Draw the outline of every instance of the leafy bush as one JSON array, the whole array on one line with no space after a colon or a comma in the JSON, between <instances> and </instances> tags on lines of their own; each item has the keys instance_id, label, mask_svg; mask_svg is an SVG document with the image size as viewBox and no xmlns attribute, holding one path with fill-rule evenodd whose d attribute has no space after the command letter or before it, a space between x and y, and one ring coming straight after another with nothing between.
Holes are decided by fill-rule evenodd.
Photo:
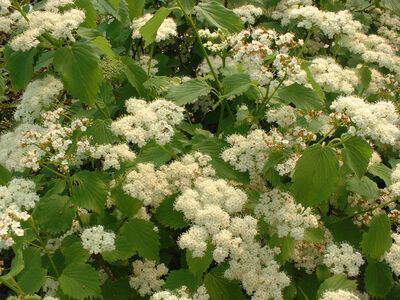
<instances>
[{"instance_id":1,"label":"leafy bush","mask_svg":"<svg viewBox=\"0 0 400 300\"><path fill-rule=\"evenodd\" d=\"M265 299L398 299L400 294L400 244L398 199L400 195L400 133L398 112L400 67L400 4L394 0L284 0L228 1L162 0L61 0L33 1L1 0L0 5L0 26L4 42L0 86L3 127L8 127L0 137L0 203L1 299L194 299L198 300Z\"/></svg>"}]
</instances>

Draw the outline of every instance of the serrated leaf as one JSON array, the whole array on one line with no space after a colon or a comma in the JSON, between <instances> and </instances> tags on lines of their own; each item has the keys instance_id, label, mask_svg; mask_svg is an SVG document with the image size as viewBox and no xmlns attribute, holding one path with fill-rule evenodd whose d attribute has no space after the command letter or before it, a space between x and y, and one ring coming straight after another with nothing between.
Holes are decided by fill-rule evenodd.
<instances>
[{"instance_id":1,"label":"serrated leaf","mask_svg":"<svg viewBox=\"0 0 400 300\"><path fill-rule=\"evenodd\" d=\"M394 283L393 278L392 272L390 268L386 263L382 262L369 262L365 272L365 288L369 295L376 297L383 297L387 295L390 291Z\"/></svg>"},{"instance_id":2,"label":"serrated leaf","mask_svg":"<svg viewBox=\"0 0 400 300\"><path fill-rule=\"evenodd\" d=\"M110 58L114 58L115 56L110 43L104 36L98 36L89 42L91 43L98 49L99 49L101 53L106 55L106 56Z\"/></svg>"},{"instance_id":3,"label":"serrated leaf","mask_svg":"<svg viewBox=\"0 0 400 300\"><path fill-rule=\"evenodd\" d=\"M53 62L54 67L61 77L65 87L71 95L79 99L84 103L89 104L93 104L96 96L99 90L100 84L102 78L101 74L101 70L99 66L99 58L94 53L93 49L88 45L80 43L76 43L71 47L60 48L56 50Z\"/></svg>"},{"instance_id":4,"label":"serrated leaf","mask_svg":"<svg viewBox=\"0 0 400 300\"><path fill-rule=\"evenodd\" d=\"M372 74L370 69L368 67L364 66L363 66L358 70L358 74L360 79L360 86L361 92L365 91L369 87L371 80L372 76L370 75Z\"/></svg>"},{"instance_id":5,"label":"serrated leaf","mask_svg":"<svg viewBox=\"0 0 400 300\"><path fill-rule=\"evenodd\" d=\"M358 177L362 177L367 170L370 159L373 151L370 145L363 138L354 136L343 142L343 156L345 164L352 170L353 170Z\"/></svg>"},{"instance_id":6,"label":"serrated leaf","mask_svg":"<svg viewBox=\"0 0 400 300\"><path fill-rule=\"evenodd\" d=\"M139 29L140 32L142 36L145 41L145 47L155 42L158 30L166 18L170 13L171 9L165 7L161 7L148 22Z\"/></svg>"},{"instance_id":7,"label":"serrated leaf","mask_svg":"<svg viewBox=\"0 0 400 300\"><path fill-rule=\"evenodd\" d=\"M148 77L145 71L139 66L135 64L131 58L126 57L122 57L121 59L124 64L124 68L123 70L130 84L136 89L140 97L145 97L147 93L145 88L143 84L147 79Z\"/></svg>"},{"instance_id":8,"label":"serrated leaf","mask_svg":"<svg viewBox=\"0 0 400 300\"><path fill-rule=\"evenodd\" d=\"M313 206L327 201L334 190L338 181L339 171L339 164L335 152L332 148L322 146L317 144L312 146L305 150L303 154L297 162L294 172L292 190L296 200L306 206Z\"/></svg>"},{"instance_id":9,"label":"serrated leaf","mask_svg":"<svg viewBox=\"0 0 400 300\"><path fill-rule=\"evenodd\" d=\"M92 2L89 0L75 0L74 3L77 7L83 9L85 13L85 19L83 23L79 26L92 28L96 27L96 23L97 17L95 8L93 6Z\"/></svg>"},{"instance_id":10,"label":"serrated leaf","mask_svg":"<svg viewBox=\"0 0 400 300\"><path fill-rule=\"evenodd\" d=\"M186 259L188 266L189 270L194 274L196 278L198 278L202 276L204 272L206 272L210 266L213 260L213 246L210 244L207 245L207 249L205 252L203 257L193 257L192 253L190 251L186 251Z\"/></svg>"},{"instance_id":11,"label":"serrated leaf","mask_svg":"<svg viewBox=\"0 0 400 300\"><path fill-rule=\"evenodd\" d=\"M400 16L400 2L397 0L382 0L380 4L385 7L391 10L398 16Z\"/></svg>"},{"instance_id":12,"label":"serrated leaf","mask_svg":"<svg viewBox=\"0 0 400 300\"><path fill-rule=\"evenodd\" d=\"M211 91L211 87L203 80L195 79L193 80L187 81L180 85L172 86L168 92L166 97L178 105L183 105L191 103L197 101L199 97L208 95Z\"/></svg>"},{"instance_id":13,"label":"serrated leaf","mask_svg":"<svg viewBox=\"0 0 400 300\"><path fill-rule=\"evenodd\" d=\"M0 163L0 185L7 185L10 180L11 180L12 176L11 172L2 165Z\"/></svg>"},{"instance_id":14,"label":"serrated leaf","mask_svg":"<svg viewBox=\"0 0 400 300\"><path fill-rule=\"evenodd\" d=\"M47 272L46 269L42 267L41 256L40 250L32 247L30 247L23 250L23 257L25 262L25 266L23 270L18 274L16 278L19 285L26 294L32 294L38 291L44 283Z\"/></svg>"},{"instance_id":15,"label":"serrated leaf","mask_svg":"<svg viewBox=\"0 0 400 300\"><path fill-rule=\"evenodd\" d=\"M342 242L346 242L350 244L355 247L359 247L360 242L362 238L362 232L360 228L353 223L352 219L346 218L341 219L337 217L332 216L324 223L331 232L333 236L335 241L339 243Z\"/></svg>"},{"instance_id":16,"label":"serrated leaf","mask_svg":"<svg viewBox=\"0 0 400 300\"><path fill-rule=\"evenodd\" d=\"M157 209L155 214L155 218L163 225L174 229L179 229L184 228L188 226L188 224L185 219L183 213L175 210L173 208L175 200L175 196L171 196L166 198L165 198Z\"/></svg>"},{"instance_id":17,"label":"serrated leaf","mask_svg":"<svg viewBox=\"0 0 400 300\"><path fill-rule=\"evenodd\" d=\"M98 212L98 213L103 210L105 201L107 197L108 193L108 188L105 182L101 172L96 171L92 172L85 170L80 171L73 176L74 186L72 192L71 201L79 207L80 207Z\"/></svg>"},{"instance_id":18,"label":"serrated leaf","mask_svg":"<svg viewBox=\"0 0 400 300\"><path fill-rule=\"evenodd\" d=\"M238 32L244 27L243 23L239 17L232 11L226 8L220 3L214 0L213 1L203 2L199 4L195 8L197 12L201 14L201 16L205 18L211 25L223 30L233 33Z\"/></svg>"},{"instance_id":19,"label":"serrated leaf","mask_svg":"<svg viewBox=\"0 0 400 300\"><path fill-rule=\"evenodd\" d=\"M234 74L229 76L228 76L223 79L222 84L224 94L223 97L230 98L235 96L239 96L246 92L249 89L251 85L251 80L249 75L247 74Z\"/></svg>"},{"instance_id":20,"label":"serrated leaf","mask_svg":"<svg viewBox=\"0 0 400 300\"><path fill-rule=\"evenodd\" d=\"M88 265L83 263L73 263L75 264L68 265L63 271L59 279L60 286L62 291L68 296L75 299L84 299L88 297L94 297L99 296L101 291L100 286L99 273L95 269Z\"/></svg>"},{"instance_id":21,"label":"serrated leaf","mask_svg":"<svg viewBox=\"0 0 400 300\"><path fill-rule=\"evenodd\" d=\"M62 241L61 252L63 253L65 260L65 262L67 265L75 263L84 263L88 260L90 256L89 252L84 249L81 241L77 236L71 235L72 236L68 236Z\"/></svg>"},{"instance_id":22,"label":"serrated leaf","mask_svg":"<svg viewBox=\"0 0 400 300\"><path fill-rule=\"evenodd\" d=\"M364 254L374 259L379 260L383 256L386 251L388 251L392 244L390 220L386 214L381 214L373 217L370 223L369 230L363 234L361 245L362 250Z\"/></svg>"},{"instance_id":23,"label":"serrated leaf","mask_svg":"<svg viewBox=\"0 0 400 300\"><path fill-rule=\"evenodd\" d=\"M146 0L128 0L127 2L130 18L131 16L131 19L137 18L143 15L144 9L145 4Z\"/></svg>"},{"instance_id":24,"label":"serrated leaf","mask_svg":"<svg viewBox=\"0 0 400 300\"><path fill-rule=\"evenodd\" d=\"M135 162L138 163L143 163L150 162L156 166L160 166L172 159L171 153L165 151L165 145L163 148L154 141L150 141L150 142L145 145L145 146L141 148L141 152L139 156L136 158Z\"/></svg>"},{"instance_id":25,"label":"serrated leaf","mask_svg":"<svg viewBox=\"0 0 400 300\"><path fill-rule=\"evenodd\" d=\"M186 286L191 292L195 292L198 286L198 283L196 279L190 271L186 269L180 269L178 270L170 271L167 278L166 279L164 287L167 289L172 290L178 289L182 287L182 286Z\"/></svg>"},{"instance_id":26,"label":"serrated leaf","mask_svg":"<svg viewBox=\"0 0 400 300\"><path fill-rule=\"evenodd\" d=\"M69 197L65 196L61 196L54 194L48 197L43 197L38 203L35 208L34 213L35 218L42 229L50 232L56 234L64 231L70 228L76 212L76 208L74 206L70 201Z\"/></svg>"},{"instance_id":27,"label":"serrated leaf","mask_svg":"<svg viewBox=\"0 0 400 300\"><path fill-rule=\"evenodd\" d=\"M141 201L126 194L122 191L121 187L117 187L112 190L111 194L111 198L118 208L124 214L129 217L133 217L139 210L143 205Z\"/></svg>"},{"instance_id":28,"label":"serrated leaf","mask_svg":"<svg viewBox=\"0 0 400 300\"><path fill-rule=\"evenodd\" d=\"M277 95L283 102L288 103L292 103L298 108L306 110L323 110L325 103L318 95L315 91L297 83L295 83L289 86L285 87L278 90Z\"/></svg>"},{"instance_id":29,"label":"serrated leaf","mask_svg":"<svg viewBox=\"0 0 400 300\"><path fill-rule=\"evenodd\" d=\"M242 291L241 286L237 282L226 279L223 274L224 270L223 266L220 266L213 269L205 276L204 280L204 284L211 298L211 299L226 300L233 300L231 299L239 300L246 299Z\"/></svg>"},{"instance_id":30,"label":"serrated leaf","mask_svg":"<svg viewBox=\"0 0 400 300\"><path fill-rule=\"evenodd\" d=\"M348 180L347 183L347 190L351 191L360 195L366 198L366 199L373 200L378 198L380 194L379 188L378 187L376 183L369 178L365 176L364 176L360 179L355 177Z\"/></svg>"},{"instance_id":31,"label":"serrated leaf","mask_svg":"<svg viewBox=\"0 0 400 300\"><path fill-rule=\"evenodd\" d=\"M28 51L14 51L9 47L5 47L4 52L5 57L6 67L10 75L11 82L14 89L18 91L25 88L28 84L32 77L33 73L33 65L34 57L36 53L36 49L34 48Z\"/></svg>"},{"instance_id":32,"label":"serrated leaf","mask_svg":"<svg viewBox=\"0 0 400 300\"><path fill-rule=\"evenodd\" d=\"M55 52L53 49L52 51L48 51L43 53L39 56L37 60L34 68L34 72L36 72L40 71L40 69L50 66L50 65L53 61L54 56Z\"/></svg>"},{"instance_id":33,"label":"serrated leaf","mask_svg":"<svg viewBox=\"0 0 400 300\"><path fill-rule=\"evenodd\" d=\"M331 277L325 280L320 286L318 290L318 300L320 296L321 297L323 293L327 291L346 290L351 292L352 291L357 291L357 282L354 280L349 280L345 275L341 274L339 274Z\"/></svg>"},{"instance_id":34,"label":"serrated leaf","mask_svg":"<svg viewBox=\"0 0 400 300\"><path fill-rule=\"evenodd\" d=\"M382 179L385 183L387 187L391 185L392 183L391 176L392 170L388 167L385 165L381 163L377 163L379 164L374 164L368 167L368 171L369 173Z\"/></svg>"},{"instance_id":35,"label":"serrated leaf","mask_svg":"<svg viewBox=\"0 0 400 300\"><path fill-rule=\"evenodd\" d=\"M97 119L96 119L92 121L92 123L88 127L85 133L85 135L89 136L92 142L96 144L111 144L117 141L117 137L112 133L109 122L107 120Z\"/></svg>"}]
</instances>

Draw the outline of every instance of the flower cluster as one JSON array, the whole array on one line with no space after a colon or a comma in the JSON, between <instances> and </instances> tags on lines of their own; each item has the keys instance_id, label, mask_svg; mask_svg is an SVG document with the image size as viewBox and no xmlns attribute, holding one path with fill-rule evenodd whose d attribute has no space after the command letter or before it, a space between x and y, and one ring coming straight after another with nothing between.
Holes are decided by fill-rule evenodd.
<instances>
[{"instance_id":1,"label":"flower cluster","mask_svg":"<svg viewBox=\"0 0 400 300\"><path fill-rule=\"evenodd\" d=\"M182 286L182 287L175 291L164 291L158 292L154 294L150 297L150 300L209 300L210 298L205 287L206 286L200 286L195 293L191 296L186 286Z\"/></svg>"},{"instance_id":2,"label":"flower cluster","mask_svg":"<svg viewBox=\"0 0 400 300\"><path fill-rule=\"evenodd\" d=\"M158 29L157 31L156 38L156 42L159 42L164 41L177 36L177 27L175 21L171 18L166 18L162 23ZM140 30L153 16L152 14L148 13L141 17L132 21L131 27L132 31L132 37L133 39L137 39L142 37Z\"/></svg>"},{"instance_id":3,"label":"flower cluster","mask_svg":"<svg viewBox=\"0 0 400 300\"><path fill-rule=\"evenodd\" d=\"M113 232L109 232L105 231L103 226L100 225L89 228L84 229L81 235L82 244L84 249L86 249L89 253L93 254L97 254L114 250L115 248L114 239L115 241L115 235Z\"/></svg>"},{"instance_id":4,"label":"flower cluster","mask_svg":"<svg viewBox=\"0 0 400 300\"><path fill-rule=\"evenodd\" d=\"M384 254L384 259L389 265L396 276L400 276L400 234L396 233L393 233L392 236L394 242L391 246L388 252Z\"/></svg>"},{"instance_id":5,"label":"flower cluster","mask_svg":"<svg viewBox=\"0 0 400 300\"><path fill-rule=\"evenodd\" d=\"M161 290L161 289L165 282L160 278L168 273L168 268L163 264L156 265L154 261L145 260L145 261L137 260L132 263L133 269L133 275L129 279L129 283L131 287L137 290L142 297L147 295L151 295L155 292Z\"/></svg>"},{"instance_id":6,"label":"flower cluster","mask_svg":"<svg viewBox=\"0 0 400 300\"><path fill-rule=\"evenodd\" d=\"M359 252L354 251L353 247L347 243L343 242L338 246L334 244L328 245L325 252L323 262L334 274L345 274L351 277L355 277L359 274L360 268L364 263L362 256Z\"/></svg>"}]
</instances>

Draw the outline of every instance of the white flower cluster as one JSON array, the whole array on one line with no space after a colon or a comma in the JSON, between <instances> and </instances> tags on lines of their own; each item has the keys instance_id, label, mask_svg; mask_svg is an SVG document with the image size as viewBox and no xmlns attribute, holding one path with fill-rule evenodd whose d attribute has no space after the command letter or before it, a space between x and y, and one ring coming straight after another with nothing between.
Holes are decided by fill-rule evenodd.
<instances>
[{"instance_id":1,"label":"white flower cluster","mask_svg":"<svg viewBox=\"0 0 400 300\"><path fill-rule=\"evenodd\" d=\"M0 250L8 248L14 244L13 236L24 236L24 231L21 227L21 221L25 221L29 219L30 216L28 211L34 207L36 202L39 200L39 196L36 194L34 181L32 181L20 178L14 178L9 182L7 186L0 186Z\"/></svg>"},{"instance_id":2,"label":"white flower cluster","mask_svg":"<svg viewBox=\"0 0 400 300\"><path fill-rule=\"evenodd\" d=\"M103 159L103 171L108 169L113 168L117 170L120 169L120 163L126 161L131 161L136 158L136 154L130 150L128 144L118 144L114 145L108 144L103 144L105 145L100 145L96 147L93 147L93 151L91 156L96 159Z\"/></svg>"},{"instance_id":3,"label":"white flower cluster","mask_svg":"<svg viewBox=\"0 0 400 300\"><path fill-rule=\"evenodd\" d=\"M346 290L339 289L339 290L330 291L330 290L324 292L321 298L321 300L360 300L360 297L359 297L351 292Z\"/></svg>"},{"instance_id":4,"label":"white flower cluster","mask_svg":"<svg viewBox=\"0 0 400 300\"><path fill-rule=\"evenodd\" d=\"M171 18L166 18L160 26L157 32L156 37L156 42L159 42L167 40L177 36L177 27L175 21ZM134 39L138 39L142 37L140 30L153 16L153 14L148 13L143 16L137 19L133 20L131 25L132 33L132 38Z\"/></svg>"},{"instance_id":5,"label":"white flower cluster","mask_svg":"<svg viewBox=\"0 0 400 300\"><path fill-rule=\"evenodd\" d=\"M357 135L369 137L384 144L394 145L400 137L400 131L398 127L399 117L395 106L392 102L382 101L374 103L367 103L364 99L354 96L343 96L338 98L331 104L330 108L340 113L347 115L356 127L349 131Z\"/></svg>"},{"instance_id":6,"label":"white flower cluster","mask_svg":"<svg viewBox=\"0 0 400 300\"><path fill-rule=\"evenodd\" d=\"M291 236L296 240L300 240L304 238L305 231L309 228L318 228L318 217L312 214L311 208L304 208L301 204L297 204L291 195L285 192L283 192L277 189L274 189L261 195L260 200L255 209L255 213L257 217L264 217L264 219L267 223L276 228L279 237Z\"/></svg>"},{"instance_id":7,"label":"white flower cluster","mask_svg":"<svg viewBox=\"0 0 400 300\"><path fill-rule=\"evenodd\" d=\"M69 39L75 41L73 33L85 19L85 14L82 10L73 8L62 12L57 9L69 3L63 1L59 2L53 0L51 4L45 5L44 10L35 10L28 13L26 18L30 21L26 25L26 30L12 39L10 43L11 48L16 51L27 51L37 46L40 42L40 37L45 33L49 34L56 39ZM56 3L56 5L51 5Z\"/></svg>"},{"instance_id":8,"label":"white flower cluster","mask_svg":"<svg viewBox=\"0 0 400 300\"><path fill-rule=\"evenodd\" d=\"M400 276L400 234L398 233L394 233L393 232L392 237L394 241L390 248L388 252L386 252L383 258L389 265L396 276Z\"/></svg>"},{"instance_id":9,"label":"white flower cluster","mask_svg":"<svg viewBox=\"0 0 400 300\"><path fill-rule=\"evenodd\" d=\"M42 79L38 79L29 83L24 92L21 101L17 107L13 117L18 121L21 121L25 123L31 123L42 114L42 110L49 107L50 104L55 100L56 96L60 94L63 89L63 85L61 81L51 75L49 75Z\"/></svg>"},{"instance_id":10,"label":"white flower cluster","mask_svg":"<svg viewBox=\"0 0 400 300\"><path fill-rule=\"evenodd\" d=\"M390 187L389 188L393 195L397 197L400 196L400 164L397 164L393 170L391 176L392 183Z\"/></svg>"},{"instance_id":11,"label":"white flower cluster","mask_svg":"<svg viewBox=\"0 0 400 300\"><path fill-rule=\"evenodd\" d=\"M153 57L151 57L147 55L141 55L138 63L141 68L147 73L152 75L156 75L158 72L159 71L157 66L158 64L158 60Z\"/></svg>"},{"instance_id":12,"label":"white flower cluster","mask_svg":"<svg viewBox=\"0 0 400 300\"><path fill-rule=\"evenodd\" d=\"M198 152L183 156L180 160L172 162L171 164L163 166L158 170L155 169L154 165L149 163L145 164L137 164L137 170L130 171L127 175L125 184L123 187L124 192L129 195L142 201L145 206L157 207L165 197L192 187L194 180L199 177L211 177L215 175L214 169L209 165L211 157Z\"/></svg>"},{"instance_id":13,"label":"white flower cluster","mask_svg":"<svg viewBox=\"0 0 400 300\"><path fill-rule=\"evenodd\" d=\"M126 107L129 114L112 123L111 128L114 134L124 136L128 141L138 145L139 147L143 147L149 140L154 139L159 145L164 145L171 141L174 134L173 126L179 124L183 119L183 115L184 109L165 99L158 99L148 103L141 99L131 98L126 101Z\"/></svg>"},{"instance_id":14,"label":"white flower cluster","mask_svg":"<svg viewBox=\"0 0 400 300\"><path fill-rule=\"evenodd\" d=\"M297 153L293 153L288 159L281 163L280 163L275 166L275 170L282 176L289 175L287 176L292 176L292 172L293 173L298 160L301 156L301 155Z\"/></svg>"},{"instance_id":15,"label":"white flower cluster","mask_svg":"<svg viewBox=\"0 0 400 300\"><path fill-rule=\"evenodd\" d=\"M326 249L326 253L324 254L323 263L335 274L344 274L350 277L354 277L358 275L360 267L364 264L364 261L361 254L354 250L352 246L344 242L338 246L334 244L328 245Z\"/></svg>"},{"instance_id":16,"label":"white flower cluster","mask_svg":"<svg viewBox=\"0 0 400 300\"><path fill-rule=\"evenodd\" d=\"M81 235L81 239L83 248L87 250L91 254L97 254L105 252L112 251L116 248L114 243L115 239L115 235L113 232L109 232L105 231L102 225L96 226L84 229Z\"/></svg>"},{"instance_id":17,"label":"white flower cluster","mask_svg":"<svg viewBox=\"0 0 400 300\"><path fill-rule=\"evenodd\" d=\"M211 298L210 297L207 290L204 285L201 285L197 290L193 295L194 296L190 296L189 292L186 286L182 286L182 287L175 291L164 291L158 292L154 294L150 297L150 300L208 300Z\"/></svg>"},{"instance_id":18,"label":"white flower cluster","mask_svg":"<svg viewBox=\"0 0 400 300\"><path fill-rule=\"evenodd\" d=\"M263 12L262 9L253 5L246 5L233 9L233 12L240 17L243 22L252 25L255 23L257 18L261 16Z\"/></svg>"},{"instance_id":19,"label":"white flower cluster","mask_svg":"<svg viewBox=\"0 0 400 300\"><path fill-rule=\"evenodd\" d=\"M284 105L276 109L271 109L267 111L266 116L268 122L276 122L279 126L284 127L288 127L296 122L297 117L296 115L295 108L292 107L288 105Z\"/></svg>"},{"instance_id":20,"label":"white flower cluster","mask_svg":"<svg viewBox=\"0 0 400 300\"><path fill-rule=\"evenodd\" d=\"M131 287L137 290L139 294L143 297L147 295L152 295L155 291L160 291L165 281L161 278L168 273L168 268L163 264L156 265L154 261L145 260L144 262L140 260L137 260L132 263L133 269L133 275L129 279L129 283Z\"/></svg>"}]
</instances>

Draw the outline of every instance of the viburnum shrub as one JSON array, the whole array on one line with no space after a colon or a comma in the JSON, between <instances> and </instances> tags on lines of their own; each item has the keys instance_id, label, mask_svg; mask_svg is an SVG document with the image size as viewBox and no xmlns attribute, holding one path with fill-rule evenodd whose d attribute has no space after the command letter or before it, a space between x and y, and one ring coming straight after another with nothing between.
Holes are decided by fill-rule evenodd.
<instances>
[{"instance_id":1,"label":"viburnum shrub","mask_svg":"<svg viewBox=\"0 0 400 300\"><path fill-rule=\"evenodd\" d=\"M0 81L2 128L0 146L0 299L63 299L240 300L297 299L312 300L400 299L400 207L400 117L398 112L400 68L400 2L396 0L239 0L58 0L36 1L0 0L0 23L2 47Z\"/></svg>"}]
</instances>

